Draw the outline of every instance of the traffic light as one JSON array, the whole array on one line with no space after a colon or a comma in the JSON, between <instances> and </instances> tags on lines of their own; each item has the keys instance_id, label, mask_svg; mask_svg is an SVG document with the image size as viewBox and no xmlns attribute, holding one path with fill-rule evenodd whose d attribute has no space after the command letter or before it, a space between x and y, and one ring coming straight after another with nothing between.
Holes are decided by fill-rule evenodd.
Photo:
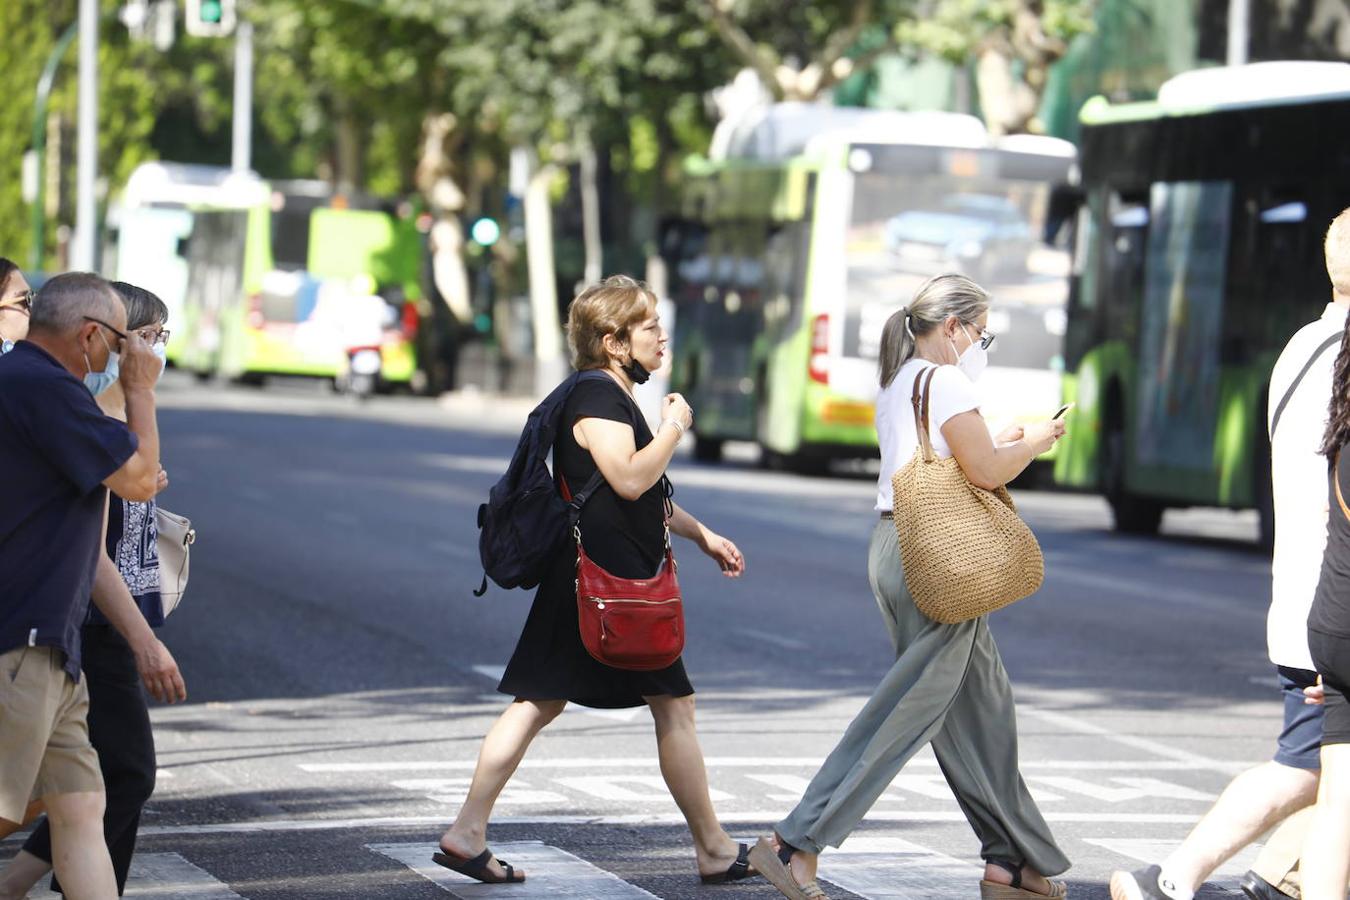
<instances>
[{"instance_id":1,"label":"traffic light","mask_svg":"<svg viewBox=\"0 0 1350 900\"><path fill-rule=\"evenodd\" d=\"M199 37L220 37L229 35L234 29L236 22L235 0L186 0L186 30L191 35Z\"/></svg>"}]
</instances>

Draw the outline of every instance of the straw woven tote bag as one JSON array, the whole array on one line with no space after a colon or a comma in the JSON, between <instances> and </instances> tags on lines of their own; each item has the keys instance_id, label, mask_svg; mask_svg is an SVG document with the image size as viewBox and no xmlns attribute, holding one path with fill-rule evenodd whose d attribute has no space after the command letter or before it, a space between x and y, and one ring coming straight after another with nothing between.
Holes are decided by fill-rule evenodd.
<instances>
[{"instance_id":1,"label":"straw woven tote bag","mask_svg":"<svg viewBox=\"0 0 1350 900\"><path fill-rule=\"evenodd\" d=\"M955 624L992 612L1034 593L1042 584L1045 569L1042 551L1033 533L1017 513L1011 496L1004 486L990 492L971 483L955 458L939 459L934 455L929 428L929 401L932 381L937 366L917 375L912 395L919 445L913 457L893 475L893 524L896 529L906 582L917 607L926 616L942 624Z\"/></svg>"}]
</instances>

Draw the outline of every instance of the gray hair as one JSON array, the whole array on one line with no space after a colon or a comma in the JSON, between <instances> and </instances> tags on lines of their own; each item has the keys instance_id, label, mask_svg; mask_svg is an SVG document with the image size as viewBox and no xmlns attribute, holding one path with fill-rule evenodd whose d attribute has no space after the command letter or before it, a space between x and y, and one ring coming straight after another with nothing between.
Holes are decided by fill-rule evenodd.
<instances>
[{"instance_id":1,"label":"gray hair","mask_svg":"<svg viewBox=\"0 0 1350 900\"><path fill-rule=\"evenodd\" d=\"M37 293L31 311L30 332L45 332L49 334L65 334L75 330L84 324L86 315L111 322L120 303L117 295L107 281L94 273L73 272L56 276L45 282Z\"/></svg>"},{"instance_id":2,"label":"gray hair","mask_svg":"<svg viewBox=\"0 0 1350 900\"><path fill-rule=\"evenodd\" d=\"M933 276L919 288L908 306L891 315L883 328L879 357L880 383L883 388L889 387L901 367L914 356L916 339L940 327L950 316L972 325L988 308L990 299L986 291L972 280L960 274L948 273Z\"/></svg>"}]
</instances>

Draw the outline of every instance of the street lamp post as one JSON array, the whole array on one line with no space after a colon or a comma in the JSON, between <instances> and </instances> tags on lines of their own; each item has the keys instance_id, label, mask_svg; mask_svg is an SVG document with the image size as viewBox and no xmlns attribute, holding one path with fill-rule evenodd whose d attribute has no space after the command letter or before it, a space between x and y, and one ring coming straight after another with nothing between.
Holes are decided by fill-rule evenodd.
<instances>
[{"instance_id":1,"label":"street lamp post","mask_svg":"<svg viewBox=\"0 0 1350 900\"><path fill-rule=\"evenodd\" d=\"M1226 63L1230 66L1245 65L1248 61L1248 51L1250 20L1250 0L1229 0L1227 52Z\"/></svg>"},{"instance_id":2,"label":"street lamp post","mask_svg":"<svg viewBox=\"0 0 1350 900\"><path fill-rule=\"evenodd\" d=\"M99 17L98 0L79 0L79 57L76 220L71 256L71 268L78 270L93 270L94 254L97 207L95 193L97 174L98 71L97 60Z\"/></svg>"}]
</instances>

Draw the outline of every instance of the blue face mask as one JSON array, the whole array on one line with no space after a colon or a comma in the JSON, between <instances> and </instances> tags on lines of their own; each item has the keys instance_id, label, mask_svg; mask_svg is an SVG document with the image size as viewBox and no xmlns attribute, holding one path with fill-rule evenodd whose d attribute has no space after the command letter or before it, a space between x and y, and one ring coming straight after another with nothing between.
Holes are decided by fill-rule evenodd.
<instances>
[{"instance_id":1,"label":"blue face mask","mask_svg":"<svg viewBox=\"0 0 1350 900\"><path fill-rule=\"evenodd\" d=\"M151 346L152 352L161 363L161 368L157 381L161 378L167 366L167 348L165 344L157 343Z\"/></svg>"},{"instance_id":2,"label":"blue face mask","mask_svg":"<svg viewBox=\"0 0 1350 900\"><path fill-rule=\"evenodd\" d=\"M109 348L109 355L107 364L102 372L93 372L86 352L85 360L88 371L83 380L92 395L96 397L108 390L118 379L120 374L119 361L119 355ZM106 338L102 338L100 331L101 338L107 347Z\"/></svg>"}]
</instances>

